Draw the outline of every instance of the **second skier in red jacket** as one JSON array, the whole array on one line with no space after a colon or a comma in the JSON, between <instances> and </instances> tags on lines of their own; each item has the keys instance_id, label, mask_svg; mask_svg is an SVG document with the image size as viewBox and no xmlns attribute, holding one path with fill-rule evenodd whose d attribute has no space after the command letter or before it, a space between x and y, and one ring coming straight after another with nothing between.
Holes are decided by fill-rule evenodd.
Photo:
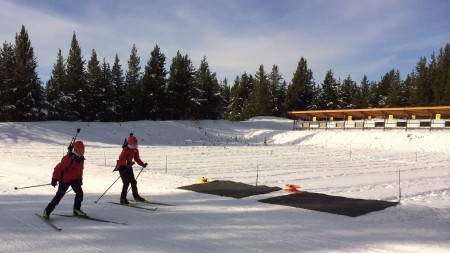
<instances>
[{"instance_id":1,"label":"second skier in red jacket","mask_svg":"<svg viewBox=\"0 0 450 253\"><path fill-rule=\"evenodd\" d=\"M127 197L128 188L131 183L132 193L135 201L143 202L146 200L138 194L137 182L134 176L132 165L134 164L133 160L138 164L146 169L147 163L142 162L139 155L138 144L137 138L131 134L127 139L127 143L123 147L122 151L117 161L116 170L118 170L123 183L123 186L120 198L120 203L125 205L129 204Z\"/></svg>"}]
</instances>

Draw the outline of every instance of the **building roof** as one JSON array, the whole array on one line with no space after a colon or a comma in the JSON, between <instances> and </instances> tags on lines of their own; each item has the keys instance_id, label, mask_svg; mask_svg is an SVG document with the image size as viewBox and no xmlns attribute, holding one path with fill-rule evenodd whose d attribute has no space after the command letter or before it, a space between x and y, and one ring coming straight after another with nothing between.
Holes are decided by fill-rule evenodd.
<instances>
[{"instance_id":1,"label":"building roof","mask_svg":"<svg viewBox=\"0 0 450 253\"><path fill-rule=\"evenodd\" d=\"M362 119L370 117L375 118L386 118L390 116L388 115L393 115L394 118L411 118L413 114L418 118L430 118L435 117L436 114L441 114L441 118L450 118L450 106L436 106L432 107L412 107L390 108L381 108L359 109L350 109L328 110L295 111L288 112L294 119L311 120L314 116L317 119L329 119L331 116L335 119L344 119L350 116L355 119Z\"/></svg>"}]
</instances>

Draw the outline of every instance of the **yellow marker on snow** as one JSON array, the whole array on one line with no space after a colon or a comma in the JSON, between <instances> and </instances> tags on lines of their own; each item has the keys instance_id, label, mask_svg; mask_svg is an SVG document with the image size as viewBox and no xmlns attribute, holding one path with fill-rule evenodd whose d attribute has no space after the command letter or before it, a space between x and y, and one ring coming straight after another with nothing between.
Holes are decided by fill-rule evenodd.
<instances>
[{"instance_id":1,"label":"yellow marker on snow","mask_svg":"<svg viewBox=\"0 0 450 253\"><path fill-rule=\"evenodd\" d=\"M208 179L204 177L202 177L201 179L200 177L198 184L201 184L209 182L208 181Z\"/></svg>"}]
</instances>

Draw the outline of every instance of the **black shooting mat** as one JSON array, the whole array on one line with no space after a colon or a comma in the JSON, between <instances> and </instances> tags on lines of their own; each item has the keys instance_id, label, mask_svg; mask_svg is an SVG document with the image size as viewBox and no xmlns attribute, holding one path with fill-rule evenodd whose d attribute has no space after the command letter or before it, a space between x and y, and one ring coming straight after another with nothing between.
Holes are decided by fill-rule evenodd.
<instances>
[{"instance_id":1,"label":"black shooting mat","mask_svg":"<svg viewBox=\"0 0 450 253\"><path fill-rule=\"evenodd\" d=\"M206 183L200 184L196 184L179 187L177 188L181 189L188 190L201 193L230 197L238 199L250 196L269 193L275 191L281 190L281 188L277 187L259 186L255 186L242 183L225 180L217 180Z\"/></svg>"},{"instance_id":2,"label":"black shooting mat","mask_svg":"<svg viewBox=\"0 0 450 253\"><path fill-rule=\"evenodd\" d=\"M376 200L369 200L349 198L309 192L300 192L298 193L294 193L278 197L269 198L261 200L259 202L282 205L311 210L355 217L371 212L383 210L388 207L394 206L398 204L398 202L392 202Z\"/></svg>"}]
</instances>

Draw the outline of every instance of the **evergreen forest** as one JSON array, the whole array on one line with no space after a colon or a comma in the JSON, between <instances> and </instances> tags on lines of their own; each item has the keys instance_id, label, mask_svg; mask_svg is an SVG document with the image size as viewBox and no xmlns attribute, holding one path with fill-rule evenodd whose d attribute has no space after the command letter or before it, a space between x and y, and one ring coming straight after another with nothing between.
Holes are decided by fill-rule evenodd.
<instances>
[{"instance_id":1,"label":"evergreen forest","mask_svg":"<svg viewBox=\"0 0 450 253\"><path fill-rule=\"evenodd\" d=\"M197 66L191 61L188 55L178 51L173 59L167 59L157 44L150 53L149 58L142 67L136 46L132 46L125 66L117 54L112 64L99 57L93 48L89 59L85 59L74 32L67 57L58 49L50 78L44 85L37 73L38 63L26 29L23 25L13 44L5 41L0 49L0 122L21 121L37 121L48 120L116 122L142 120L179 120L226 119L236 121L248 119L255 116L271 116L288 117L287 112L295 110L348 109L450 105L450 46L448 42L436 55L434 51L429 58L421 57L403 81L397 69L390 70L377 81L370 80L365 76L360 80L353 80L350 75L343 79L335 77L332 70L328 71L322 81L316 82L305 58L301 56L291 81L283 79L277 64L267 68L261 64L254 73L243 73L236 76L235 80L218 80L216 73L211 70L205 56Z\"/></svg>"}]
</instances>

